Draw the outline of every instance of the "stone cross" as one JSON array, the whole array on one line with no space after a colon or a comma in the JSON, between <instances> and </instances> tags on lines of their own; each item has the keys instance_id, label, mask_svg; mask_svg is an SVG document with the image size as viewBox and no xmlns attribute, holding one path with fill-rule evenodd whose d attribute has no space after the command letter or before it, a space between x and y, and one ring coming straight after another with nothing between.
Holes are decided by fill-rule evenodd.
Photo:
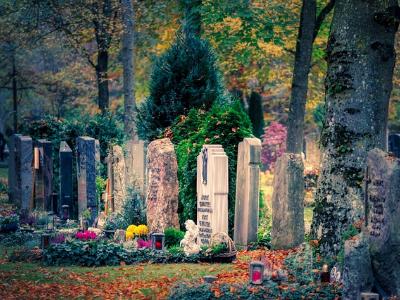
<instances>
[{"instance_id":1,"label":"stone cross","mask_svg":"<svg viewBox=\"0 0 400 300\"><path fill-rule=\"evenodd\" d=\"M246 138L241 142L239 143L238 150L236 188L235 216L234 231L234 240L236 245L241 246L247 246L249 243L257 241L257 237L259 214L259 182L261 146L261 141L257 138Z\"/></svg>"},{"instance_id":2,"label":"stone cross","mask_svg":"<svg viewBox=\"0 0 400 300\"><path fill-rule=\"evenodd\" d=\"M33 171L32 167L33 157L33 147L32 138L28 136L16 136L15 143L16 179L16 184L15 201L18 206L22 210L31 211L33 208Z\"/></svg>"},{"instance_id":3,"label":"stone cross","mask_svg":"<svg viewBox=\"0 0 400 300\"><path fill-rule=\"evenodd\" d=\"M83 211L87 209L91 210L91 222L93 222L97 216L98 210L97 204L96 181L96 174L97 176L96 167L97 162L96 157L96 140L90 137L84 137L78 137L76 141L77 151L77 171L78 193L78 216L81 217Z\"/></svg>"},{"instance_id":4,"label":"stone cross","mask_svg":"<svg viewBox=\"0 0 400 300\"><path fill-rule=\"evenodd\" d=\"M127 187L135 187L140 193L144 198L146 189L146 166L145 143L141 140L137 141L129 140L126 144L125 164L126 170L126 183Z\"/></svg>"},{"instance_id":5,"label":"stone cross","mask_svg":"<svg viewBox=\"0 0 400 300\"><path fill-rule=\"evenodd\" d=\"M58 204L59 210L59 214L62 215L62 205L69 205L69 216L72 216L73 208L73 185L72 176L73 158L72 151L68 144L64 141L60 142L59 159L59 174L60 182L59 186L60 190L59 205Z\"/></svg>"},{"instance_id":6,"label":"stone cross","mask_svg":"<svg viewBox=\"0 0 400 300\"><path fill-rule=\"evenodd\" d=\"M42 210L51 211L53 210L52 197L53 164L52 151L52 143L44 139L39 139L36 143L36 147L38 148L39 156L39 168L36 172L35 189L35 207Z\"/></svg>"},{"instance_id":7,"label":"stone cross","mask_svg":"<svg viewBox=\"0 0 400 300\"><path fill-rule=\"evenodd\" d=\"M147 214L147 223L150 232L163 232L166 228L171 227L179 228L178 209L178 192L177 161L174 146L168 138L152 141L149 145L147 155L147 169L148 183L146 200Z\"/></svg>"},{"instance_id":8,"label":"stone cross","mask_svg":"<svg viewBox=\"0 0 400 300\"><path fill-rule=\"evenodd\" d=\"M208 245L213 234L221 232L228 233L228 158L221 145L203 145L202 150L197 158L197 224L199 228L199 238L198 243Z\"/></svg>"},{"instance_id":9,"label":"stone cross","mask_svg":"<svg viewBox=\"0 0 400 300\"><path fill-rule=\"evenodd\" d=\"M273 248L278 249L289 249L300 245L304 239L304 187L303 170L304 170L302 158L300 154L286 153L279 158L275 167L274 181L273 186L274 187L272 199L272 226L271 235L272 239L271 243Z\"/></svg>"},{"instance_id":10,"label":"stone cross","mask_svg":"<svg viewBox=\"0 0 400 300\"><path fill-rule=\"evenodd\" d=\"M13 134L9 139L9 155L8 178L9 194L9 198L10 202L16 205L17 204L16 200L17 188L17 177L16 179L17 173L16 152L16 142L18 137L22 135L19 134Z\"/></svg>"}]
</instances>

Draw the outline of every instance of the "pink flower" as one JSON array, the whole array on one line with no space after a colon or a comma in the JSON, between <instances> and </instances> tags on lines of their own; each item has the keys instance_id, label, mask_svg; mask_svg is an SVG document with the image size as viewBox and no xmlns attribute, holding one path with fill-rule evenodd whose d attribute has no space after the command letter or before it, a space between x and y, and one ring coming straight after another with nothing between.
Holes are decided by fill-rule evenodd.
<instances>
[{"instance_id":1,"label":"pink flower","mask_svg":"<svg viewBox=\"0 0 400 300\"><path fill-rule=\"evenodd\" d=\"M137 242L138 248L151 248L151 241L147 241L142 239L138 239Z\"/></svg>"},{"instance_id":2,"label":"pink flower","mask_svg":"<svg viewBox=\"0 0 400 300\"><path fill-rule=\"evenodd\" d=\"M95 232L89 231L83 231L85 232L80 232L76 233L76 235L75 237L80 240L93 240L97 238L97 236Z\"/></svg>"}]
</instances>

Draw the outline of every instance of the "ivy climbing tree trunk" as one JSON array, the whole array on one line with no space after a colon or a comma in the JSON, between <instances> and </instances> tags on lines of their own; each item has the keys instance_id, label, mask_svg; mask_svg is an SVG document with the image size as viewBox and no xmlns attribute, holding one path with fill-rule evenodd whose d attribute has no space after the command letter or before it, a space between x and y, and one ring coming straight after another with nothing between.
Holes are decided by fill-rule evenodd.
<instances>
[{"instance_id":1,"label":"ivy climbing tree trunk","mask_svg":"<svg viewBox=\"0 0 400 300\"><path fill-rule=\"evenodd\" d=\"M398 10L396 0L336 0L335 8L327 50L328 70L326 80L326 117L321 139L323 150L323 161L318 185L311 234L320 240L321 252L326 255L339 252L341 235L354 221L363 217L362 185L365 169L367 152L373 148L385 148L387 118L389 99L392 88L392 79L395 60L394 39L398 24L395 14Z\"/></svg>"},{"instance_id":2,"label":"ivy climbing tree trunk","mask_svg":"<svg viewBox=\"0 0 400 300\"><path fill-rule=\"evenodd\" d=\"M134 14L132 0L122 0L122 15L123 23L122 48L123 76L124 104L124 127L126 135L132 140L136 140L138 139L136 131L135 119L136 106L134 88Z\"/></svg>"}]
</instances>

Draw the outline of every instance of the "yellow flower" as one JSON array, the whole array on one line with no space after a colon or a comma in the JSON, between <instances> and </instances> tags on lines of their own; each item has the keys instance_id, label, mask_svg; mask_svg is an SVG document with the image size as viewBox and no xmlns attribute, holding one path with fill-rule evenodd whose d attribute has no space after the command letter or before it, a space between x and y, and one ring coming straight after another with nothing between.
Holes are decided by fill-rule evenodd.
<instances>
[{"instance_id":1,"label":"yellow flower","mask_svg":"<svg viewBox=\"0 0 400 300\"><path fill-rule=\"evenodd\" d=\"M143 225L139 225L137 228L137 232L136 234L141 236L149 234L148 233L148 229L146 225L142 224Z\"/></svg>"},{"instance_id":2,"label":"yellow flower","mask_svg":"<svg viewBox=\"0 0 400 300\"><path fill-rule=\"evenodd\" d=\"M129 241L127 240L132 240L134 237L135 236L133 232L130 231L126 231L126 240Z\"/></svg>"},{"instance_id":3,"label":"yellow flower","mask_svg":"<svg viewBox=\"0 0 400 300\"><path fill-rule=\"evenodd\" d=\"M125 230L128 232L132 232L130 233L136 234L137 226L135 225L129 225L127 229Z\"/></svg>"}]
</instances>

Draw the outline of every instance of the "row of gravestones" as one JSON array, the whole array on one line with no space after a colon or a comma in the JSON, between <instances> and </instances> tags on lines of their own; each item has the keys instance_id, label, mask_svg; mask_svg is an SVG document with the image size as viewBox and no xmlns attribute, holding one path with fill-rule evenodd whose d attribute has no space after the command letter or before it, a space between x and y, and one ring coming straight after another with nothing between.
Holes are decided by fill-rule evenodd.
<instances>
[{"instance_id":1,"label":"row of gravestones","mask_svg":"<svg viewBox=\"0 0 400 300\"><path fill-rule=\"evenodd\" d=\"M200 244L209 244L214 234L221 232L228 233L228 157L221 145L204 145L197 158L197 223L199 230ZM147 174L148 182L146 198L147 216L147 222L150 232L161 232L169 227L179 228L178 211L178 191L177 160L173 145L168 138L152 141L148 146L147 159ZM259 182L261 142L258 138L246 138L239 144L238 151L236 187L234 238L236 245L246 245L257 240L257 234L259 214Z\"/></svg>"},{"instance_id":2,"label":"row of gravestones","mask_svg":"<svg viewBox=\"0 0 400 300\"><path fill-rule=\"evenodd\" d=\"M73 162L73 157L71 149L66 142L60 142L59 159L59 170L60 182L59 197L53 197L53 150L51 142L43 139L34 142L31 137L15 134L10 138L9 149L10 153L9 162L9 172L8 176L9 184L9 197L12 203L24 211L31 211L35 209L42 210L53 211L61 213L61 209L64 204L69 206L71 215L74 203L73 198L73 170L72 166ZM100 159L99 141L89 137L77 137L76 142L78 197L78 211L79 215L86 209L90 209L93 220L97 214L96 178L98 166Z\"/></svg>"}]
</instances>

